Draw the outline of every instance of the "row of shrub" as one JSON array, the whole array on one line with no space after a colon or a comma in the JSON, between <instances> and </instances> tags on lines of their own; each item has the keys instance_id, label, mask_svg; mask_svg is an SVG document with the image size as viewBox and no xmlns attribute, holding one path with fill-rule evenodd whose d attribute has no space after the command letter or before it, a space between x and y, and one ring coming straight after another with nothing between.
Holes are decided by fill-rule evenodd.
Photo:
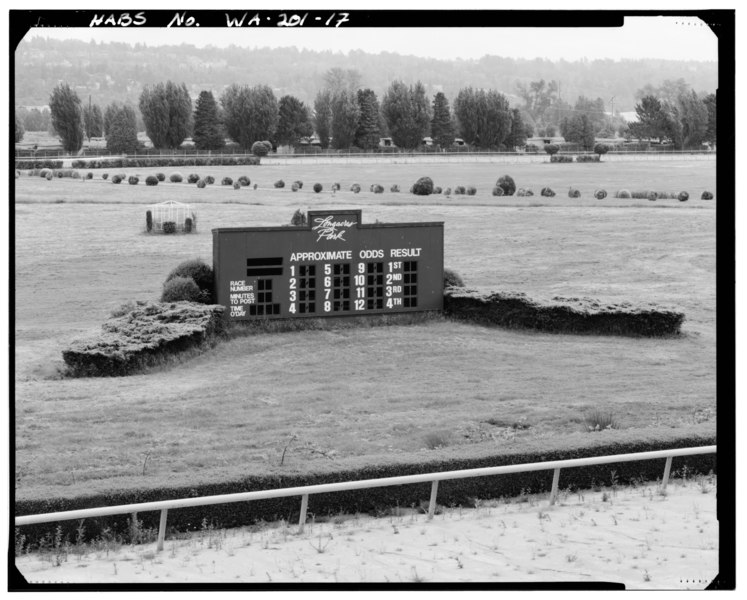
<instances>
[{"instance_id":1,"label":"row of shrub","mask_svg":"<svg viewBox=\"0 0 747 600\"><path fill-rule=\"evenodd\" d=\"M72 162L72 168L123 168L138 167L142 168L153 167L204 166L241 166L246 165L255 166L260 164L260 158L255 156L210 156L189 158L183 157L160 157L138 158L100 159L93 159L89 160L77 159Z\"/></svg>"},{"instance_id":2,"label":"row of shrub","mask_svg":"<svg viewBox=\"0 0 747 600\"><path fill-rule=\"evenodd\" d=\"M505 449L455 454L454 449L432 451L425 457L392 456L387 461L362 466L342 468L333 464L310 472L283 472L282 468L249 473L238 479L177 486L165 484L160 488L120 490L74 497L47 497L15 501L14 514L18 516L185 498L230 494L340 482L543 462L716 445L716 435L658 429L651 433L639 433L632 440L629 432L608 430L590 441L587 433L570 434L562 442L542 444L525 450ZM297 495L283 498L185 508L168 512L169 533L199 530L206 523L215 528L231 528L276 521L298 522L301 500ZM426 512L431 490L431 482L309 495L307 516L318 521L341 514L389 515L397 507L419 507ZM437 500L440 507L475 506L475 499L498 499L550 493L554 473L551 469L484 477L443 480L439 482ZM640 484L662 478L664 459L603 464L564 469L560 472L559 489L571 491ZM116 536L123 543L131 543L131 515L118 515L85 520L85 540L90 541L105 535ZM24 536L24 548L35 549L46 535L53 539L58 526L63 539L76 540L81 522L71 520L62 522L23 526L15 532ZM673 476L693 476L717 472L717 454L674 457L671 468ZM158 531L159 510L138 513L141 530Z\"/></svg>"},{"instance_id":3,"label":"row of shrub","mask_svg":"<svg viewBox=\"0 0 747 600\"><path fill-rule=\"evenodd\" d=\"M59 169L63 167L63 160L23 160L21 161L15 161L15 169L23 170L30 169L41 169L45 168L52 169Z\"/></svg>"},{"instance_id":4,"label":"row of shrub","mask_svg":"<svg viewBox=\"0 0 747 600\"><path fill-rule=\"evenodd\" d=\"M653 306L638 307L625 303L618 305L603 305L593 299L553 297L550 302L540 302L529 299L524 293L502 293L460 288L448 288L444 294L444 313L454 318L483 324L515 329L527 329L553 333L658 337L677 335L684 318L684 313Z\"/></svg>"}]
</instances>

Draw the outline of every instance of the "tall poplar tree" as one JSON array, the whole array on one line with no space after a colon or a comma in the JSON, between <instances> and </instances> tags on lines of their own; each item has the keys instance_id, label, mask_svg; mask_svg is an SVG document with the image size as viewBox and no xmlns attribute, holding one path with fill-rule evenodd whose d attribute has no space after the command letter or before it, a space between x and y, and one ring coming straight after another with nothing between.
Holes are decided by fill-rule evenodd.
<instances>
[{"instance_id":1,"label":"tall poplar tree","mask_svg":"<svg viewBox=\"0 0 747 600\"><path fill-rule=\"evenodd\" d=\"M349 90L340 90L333 95L331 101L331 116L330 127L333 147L337 149L346 149L351 147L355 139L355 135L358 128L360 112L356 93Z\"/></svg>"},{"instance_id":2,"label":"tall poplar tree","mask_svg":"<svg viewBox=\"0 0 747 600\"><path fill-rule=\"evenodd\" d=\"M319 138L321 147L325 149L328 148L331 129L331 93L327 90L321 90L317 95L314 102L314 127Z\"/></svg>"},{"instance_id":3,"label":"tall poplar tree","mask_svg":"<svg viewBox=\"0 0 747 600\"><path fill-rule=\"evenodd\" d=\"M156 148L167 148L171 149L179 147L190 132L192 109L192 102L185 84L178 85L170 81L144 87L140 97L139 106L144 122L146 133Z\"/></svg>"},{"instance_id":4,"label":"tall poplar tree","mask_svg":"<svg viewBox=\"0 0 747 600\"><path fill-rule=\"evenodd\" d=\"M221 94L221 102L225 129L228 136L245 149L249 150L255 141L274 140L278 122L278 104L273 92L268 86L262 85L251 87L232 84Z\"/></svg>"},{"instance_id":5,"label":"tall poplar tree","mask_svg":"<svg viewBox=\"0 0 747 600\"><path fill-rule=\"evenodd\" d=\"M60 137L64 150L68 152L78 152L82 147L85 134L84 132L83 113L81 102L76 92L66 83L60 83L54 88L49 101L52 127Z\"/></svg>"},{"instance_id":6,"label":"tall poplar tree","mask_svg":"<svg viewBox=\"0 0 747 600\"><path fill-rule=\"evenodd\" d=\"M402 148L415 148L421 145L423 139L429 131L430 123L429 108L423 85L418 81L414 86L408 86L400 81L394 81L389 87L382 101L381 109L394 144Z\"/></svg>"},{"instance_id":7,"label":"tall poplar tree","mask_svg":"<svg viewBox=\"0 0 747 600\"><path fill-rule=\"evenodd\" d=\"M307 107L297 97L290 95L284 95L280 100L278 105L279 109L278 123L276 135L277 145L292 145L297 144L302 137L310 137L313 133L313 128L310 121Z\"/></svg>"}]
</instances>

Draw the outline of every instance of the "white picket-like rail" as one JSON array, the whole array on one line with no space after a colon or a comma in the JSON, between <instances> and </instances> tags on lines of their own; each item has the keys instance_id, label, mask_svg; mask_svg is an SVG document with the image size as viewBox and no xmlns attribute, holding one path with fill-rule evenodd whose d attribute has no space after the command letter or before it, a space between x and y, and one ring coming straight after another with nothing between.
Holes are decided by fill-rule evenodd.
<instances>
[{"instance_id":1,"label":"white picket-like rail","mask_svg":"<svg viewBox=\"0 0 747 600\"><path fill-rule=\"evenodd\" d=\"M560 469L566 468L666 458L666 462L661 484L662 488L667 488L673 457L716 453L716 445L699 447L675 449L564 460L480 468L334 483L210 496L178 499L31 515L15 516L15 526L124 514L161 510L161 514L157 547L159 551L163 549L166 525L167 511L172 509L294 496L302 496L302 501L299 525L302 529L305 523L309 495L342 491L428 482L432 483L429 507L429 519L434 515L439 481L455 479L489 476L543 470L554 470L550 501L553 505L557 498Z\"/></svg>"}]
</instances>

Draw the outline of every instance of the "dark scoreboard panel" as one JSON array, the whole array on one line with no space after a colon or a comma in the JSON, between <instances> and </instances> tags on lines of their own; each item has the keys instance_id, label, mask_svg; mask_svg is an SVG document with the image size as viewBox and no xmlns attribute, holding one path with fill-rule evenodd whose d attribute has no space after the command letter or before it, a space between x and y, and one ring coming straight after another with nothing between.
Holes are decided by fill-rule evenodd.
<instances>
[{"instance_id":1,"label":"dark scoreboard panel","mask_svg":"<svg viewBox=\"0 0 747 600\"><path fill-rule=\"evenodd\" d=\"M443 309L443 223L361 224L361 210L308 211L308 225L304 227L225 228L213 229L213 262L217 303L226 306L229 320L363 315Z\"/></svg>"}]
</instances>

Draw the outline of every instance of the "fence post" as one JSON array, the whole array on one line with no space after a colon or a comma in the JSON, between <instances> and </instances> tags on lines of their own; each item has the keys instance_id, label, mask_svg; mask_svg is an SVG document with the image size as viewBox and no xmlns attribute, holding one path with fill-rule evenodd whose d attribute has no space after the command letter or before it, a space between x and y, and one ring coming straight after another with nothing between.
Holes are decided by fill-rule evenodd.
<instances>
[{"instance_id":1,"label":"fence post","mask_svg":"<svg viewBox=\"0 0 747 600\"><path fill-rule=\"evenodd\" d=\"M160 516L159 530L157 544L157 551L161 551L163 550L165 535L167 516L168 509L162 509Z\"/></svg>"},{"instance_id":2,"label":"fence post","mask_svg":"<svg viewBox=\"0 0 747 600\"><path fill-rule=\"evenodd\" d=\"M557 499L558 494L559 482L560 468L554 469L552 486L550 500L550 506L554 505Z\"/></svg>"},{"instance_id":3,"label":"fence post","mask_svg":"<svg viewBox=\"0 0 747 600\"><path fill-rule=\"evenodd\" d=\"M133 512L131 516L131 526L130 530L131 540L131 544L136 544L139 536L138 531L138 527L137 512Z\"/></svg>"},{"instance_id":4,"label":"fence post","mask_svg":"<svg viewBox=\"0 0 747 600\"><path fill-rule=\"evenodd\" d=\"M299 519L299 533L303 532L306 519L309 495L305 493L302 497L301 509Z\"/></svg>"},{"instance_id":5,"label":"fence post","mask_svg":"<svg viewBox=\"0 0 747 600\"><path fill-rule=\"evenodd\" d=\"M439 480L434 480L432 483L431 493L430 497L428 513L428 520L432 519L435 513L436 505L436 500Z\"/></svg>"},{"instance_id":6,"label":"fence post","mask_svg":"<svg viewBox=\"0 0 747 600\"><path fill-rule=\"evenodd\" d=\"M673 457L669 456L666 460L664 473L663 475L661 489L662 491L666 490L666 489L670 475L671 466Z\"/></svg>"}]
</instances>

